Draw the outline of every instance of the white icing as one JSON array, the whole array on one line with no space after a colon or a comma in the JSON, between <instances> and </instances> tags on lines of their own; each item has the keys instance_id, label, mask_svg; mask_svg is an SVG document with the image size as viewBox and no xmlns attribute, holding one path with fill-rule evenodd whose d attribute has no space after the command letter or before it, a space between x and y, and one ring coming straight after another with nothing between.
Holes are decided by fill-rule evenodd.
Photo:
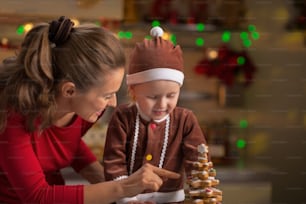
<instances>
[{"instance_id":1,"label":"white icing","mask_svg":"<svg viewBox=\"0 0 306 204\"><path fill-rule=\"evenodd\" d=\"M202 153L208 153L208 148L205 144L201 144L197 146L199 147L197 148L199 153L200 153L204 154Z\"/></svg>"}]
</instances>

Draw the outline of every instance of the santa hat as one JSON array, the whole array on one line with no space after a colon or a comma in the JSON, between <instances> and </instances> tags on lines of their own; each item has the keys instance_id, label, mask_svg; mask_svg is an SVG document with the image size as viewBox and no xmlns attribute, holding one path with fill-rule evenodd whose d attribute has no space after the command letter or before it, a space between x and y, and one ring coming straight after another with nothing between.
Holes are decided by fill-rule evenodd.
<instances>
[{"instance_id":1,"label":"santa hat","mask_svg":"<svg viewBox=\"0 0 306 204\"><path fill-rule=\"evenodd\" d=\"M137 43L132 53L129 66L127 72L126 80L128 85L137 84L157 80L167 80L174 81L182 85L184 80L183 65L184 65L183 60L182 51L179 45L174 46L170 41L162 39L163 31L160 27L156 26L151 29L150 34L154 38L150 40L146 39L141 43Z\"/></svg>"}]
</instances>

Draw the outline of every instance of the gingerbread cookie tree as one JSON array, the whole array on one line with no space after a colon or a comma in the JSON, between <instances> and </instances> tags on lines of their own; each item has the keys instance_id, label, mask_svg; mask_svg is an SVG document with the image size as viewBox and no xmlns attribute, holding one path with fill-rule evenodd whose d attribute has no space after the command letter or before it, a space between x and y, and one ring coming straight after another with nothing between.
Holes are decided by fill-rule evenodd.
<instances>
[{"instance_id":1,"label":"gingerbread cookie tree","mask_svg":"<svg viewBox=\"0 0 306 204\"><path fill-rule=\"evenodd\" d=\"M213 163L208 160L208 146L204 144L198 145L198 161L194 162L193 165L195 169L191 171L191 177L188 181L189 189L189 195L192 203L199 204L221 204L222 200L222 191L215 187L219 184L219 180L215 178L216 176L216 171L213 167Z\"/></svg>"}]
</instances>

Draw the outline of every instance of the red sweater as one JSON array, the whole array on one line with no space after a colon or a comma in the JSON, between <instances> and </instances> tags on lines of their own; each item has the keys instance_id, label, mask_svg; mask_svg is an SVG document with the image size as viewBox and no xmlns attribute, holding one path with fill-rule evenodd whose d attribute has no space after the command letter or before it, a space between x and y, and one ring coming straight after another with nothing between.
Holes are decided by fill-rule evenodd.
<instances>
[{"instance_id":1,"label":"red sweater","mask_svg":"<svg viewBox=\"0 0 306 204\"><path fill-rule=\"evenodd\" d=\"M82 204L84 199L83 190L83 185L69 186L65 186L64 180L60 173L60 169L70 166L77 171L97 160L86 145L81 138L92 125L77 116L72 124L64 128L60 128L53 126L43 131L41 135L36 132L30 133L25 130L24 122L24 118L17 114L13 114L9 116L6 129L0 136L0 203L14 204L27 203L36 204L40 203L47 204L56 204L61 203L70 204Z\"/></svg>"}]
</instances>

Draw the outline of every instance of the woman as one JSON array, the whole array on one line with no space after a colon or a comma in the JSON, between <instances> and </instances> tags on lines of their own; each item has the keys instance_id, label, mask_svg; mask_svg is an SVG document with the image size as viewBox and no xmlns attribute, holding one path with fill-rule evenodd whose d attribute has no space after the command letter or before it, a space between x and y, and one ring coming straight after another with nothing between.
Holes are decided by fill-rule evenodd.
<instances>
[{"instance_id":1,"label":"woman","mask_svg":"<svg viewBox=\"0 0 306 204\"><path fill-rule=\"evenodd\" d=\"M145 190L157 191L162 184L162 177L179 178L178 174L157 168L150 165L145 165L128 179L121 181L103 183L103 168L90 151L81 138L86 132L101 116L107 106L116 106L116 93L119 89L123 79L125 60L124 51L119 42L108 30L92 25L83 25L76 27L70 19L61 16L59 20L37 25L26 35L19 52L17 56L4 60L0 74L0 132L0 203L77 203L109 203L124 197L135 195ZM59 170L66 167L70 166L92 184L86 185L65 186L64 180Z\"/></svg>"}]
</instances>

